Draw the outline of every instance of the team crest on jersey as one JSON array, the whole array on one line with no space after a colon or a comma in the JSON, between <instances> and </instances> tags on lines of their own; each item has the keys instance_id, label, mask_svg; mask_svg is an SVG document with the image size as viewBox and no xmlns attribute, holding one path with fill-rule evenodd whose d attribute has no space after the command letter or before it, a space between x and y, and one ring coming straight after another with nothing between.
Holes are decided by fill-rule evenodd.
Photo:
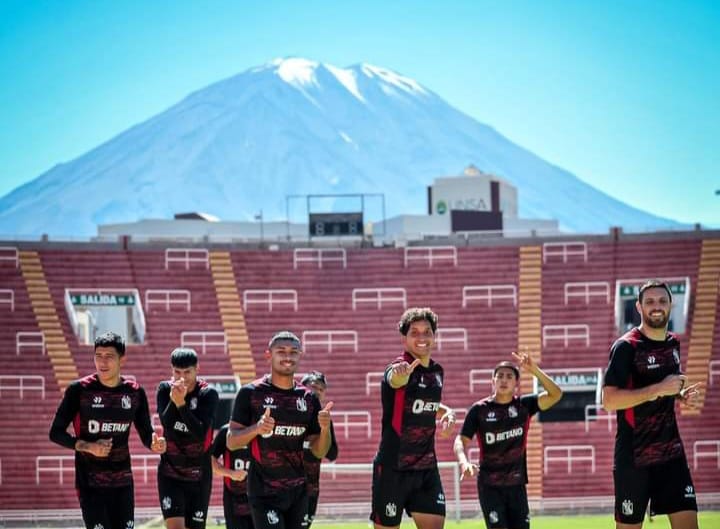
<instances>
[{"instance_id":1,"label":"team crest on jersey","mask_svg":"<svg viewBox=\"0 0 720 529\"><path fill-rule=\"evenodd\" d=\"M391 503L386 504L386 516L391 517L395 517L397 514L397 508L396 504L391 502Z\"/></svg>"},{"instance_id":2,"label":"team crest on jersey","mask_svg":"<svg viewBox=\"0 0 720 529\"><path fill-rule=\"evenodd\" d=\"M441 388L443 387L442 378L439 373L436 373L435 376L436 378L437 386Z\"/></svg>"},{"instance_id":3,"label":"team crest on jersey","mask_svg":"<svg viewBox=\"0 0 720 529\"><path fill-rule=\"evenodd\" d=\"M279 517L276 511L274 510L269 510L267 513L267 519L269 524L274 525L279 523Z\"/></svg>"},{"instance_id":4,"label":"team crest on jersey","mask_svg":"<svg viewBox=\"0 0 720 529\"><path fill-rule=\"evenodd\" d=\"M104 408L104 405L102 401L102 396L98 395L97 395L93 397L93 401L92 408Z\"/></svg>"},{"instance_id":5,"label":"team crest on jersey","mask_svg":"<svg viewBox=\"0 0 720 529\"><path fill-rule=\"evenodd\" d=\"M296 402L296 406L298 411L305 412L307 411L307 403L304 398L298 398Z\"/></svg>"},{"instance_id":6,"label":"team crest on jersey","mask_svg":"<svg viewBox=\"0 0 720 529\"><path fill-rule=\"evenodd\" d=\"M170 509L172 505L172 501L170 497L168 496L164 496L161 503L162 509L162 510L166 511Z\"/></svg>"},{"instance_id":7,"label":"team crest on jersey","mask_svg":"<svg viewBox=\"0 0 720 529\"><path fill-rule=\"evenodd\" d=\"M624 500L622 503L621 507L622 511L623 514L628 516L633 514L634 509L633 502L630 500Z\"/></svg>"},{"instance_id":8,"label":"team crest on jersey","mask_svg":"<svg viewBox=\"0 0 720 529\"><path fill-rule=\"evenodd\" d=\"M130 409L132 405L131 399L129 395L124 395L121 399L121 405L123 409Z\"/></svg>"},{"instance_id":9,"label":"team crest on jersey","mask_svg":"<svg viewBox=\"0 0 720 529\"><path fill-rule=\"evenodd\" d=\"M515 406L510 406L508 409L508 411L509 417L514 418L518 416L518 412Z\"/></svg>"},{"instance_id":10,"label":"team crest on jersey","mask_svg":"<svg viewBox=\"0 0 720 529\"><path fill-rule=\"evenodd\" d=\"M494 524L498 523L499 521L499 517L497 512L495 511L490 511L490 512L488 515L489 521Z\"/></svg>"},{"instance_id":11,"label":"team crest on jersey","mask_svg":"<svg viewBox=\"0 0 720 529\"><path fill-rule=\"evenodd\" d=\"M679 351L676 347L674 350L673 348L673 357L676 364L679 365L680 363Z\"/></svg>"},{"instance_id":12,"label":"team crest on jersey","mask_svg":"<svg viewBox=\"0 0 720 529\"><path fill-rule=\"evenodd\" d=\"M194 397L190 399L189 406L192 411L193 410L197 408L197 399L198 398Z\"/></svg>"}]
</instances>

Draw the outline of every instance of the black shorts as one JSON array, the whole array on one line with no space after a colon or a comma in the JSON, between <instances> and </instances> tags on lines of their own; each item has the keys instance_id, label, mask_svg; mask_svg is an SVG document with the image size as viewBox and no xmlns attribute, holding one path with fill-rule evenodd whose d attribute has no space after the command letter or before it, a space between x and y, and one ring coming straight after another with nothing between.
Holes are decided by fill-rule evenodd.
<instances>
[{"instance_id":1,"label":"black shorts","mask_svg":"<svg viewBox=\"0 0 720 529\"><path fill-rule=\"evenodd\" d=\"M416 513L433 514L445 517L445 497L437 467L432 469L409 471L398 471L384 466L376 462L373 466L372 499L372 510L370 518L373 522L383 526L400 526L403 509L409 514Z\"/></svg>"},{"instance_id":2,"label":"black shorts","mask_svg":"<svg viewBox=\"0 0 720 529\"><path fill-rule=\"evenodd\" d=\"M682 457L662 464L638 468L631 465L617 465L614 471L615 503L615 520L620 523L631 524L642 523L649 500L651 514L670 514L682 511L697 511L697 505L694 487L686 459Z\"/></svg>"},{"instance_id":3,"label":"black shorts","mask_svg":"<svg viewBox=\"0 0 720 529\"><path fill-rule=\"evenodd\" d=\"M300 486L271 496L255 497L249 498L253 522L255 529L307 529L309 522L307 510L308 504L307 490L304 484Z\"/></svg>"},{"instance_id":4,"label":"black shorts","mask_svg":"<svg viewBox=\"0 0 720 529\"><path fill-rule=\"evenodd\" d=\"M529 529L530 525L528 499L525 485L503 486L482 485L478 480L478 494L485 522L488 529L502 528Z\"/></svg>"},{"instance_id":5,"label":"black shorts","mask_svg":"<svg viewBox=\"0 0 720 529\"><path fill-rule=\"evenodd\" d=\"M251 516L249 503L246 495L239 496L232 494L224 487L223 494L223 505L226 524L226 529L253 529L254 527Z\"/></svg>"},{"instance_id":6,"label":"black shorts","mask_svg":"<svg viewBox=\"0 0 720 529\"><path fill-rule=\"evenodd\" d=\"M126 529L134 526L134 496L133 485L122 487L110 488L79 489L78 493L80 505L84 522L87 529L94 529L100 526L106 529Z\"/></svg>"},{"instance_id":7,"label":"black shorts","mask_svg":"<svg viewBox=\"0 0 720 529\"><path fill-rule=\"evenodd\" d=\"M210 475L204 476L199 482L190 482L178 480L165 476L159 472L157 476L158 489L162 514L164 519L179 517L184 518L186 529L205 529L207 514L211 491L212 480Z\"/></svg>"}]
</instances>

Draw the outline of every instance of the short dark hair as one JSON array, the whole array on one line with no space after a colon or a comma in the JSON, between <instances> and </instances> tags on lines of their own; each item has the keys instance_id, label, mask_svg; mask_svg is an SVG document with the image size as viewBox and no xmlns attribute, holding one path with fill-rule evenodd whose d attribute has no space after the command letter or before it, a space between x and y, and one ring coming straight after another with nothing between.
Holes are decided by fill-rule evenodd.
<instances>
[{"instance_id":1,"label":"short dark hair","mask_svg":"<svg viewBox=\"0 0 720 529\"><path fill-rule=\"evenodd\" d=\"M515 374L515 378L519 380L520 374L519 368L513 363L509 361L500 361L495 367L493 371L493 378L499 369L503 368L507 368L512 370Z\"/></svg>"},{"instance_id":2,"label":"short dark hair","mask_svg":"<svg viewBox=\"0 0 720 529\"><path fill-rule=\"evenodd\" d=\"M296 335L290 331L284 330L286 331L281 331L274 334L268 343L268 349L271 349L278 342L285 341L294 343L292 344L299 349L303 349L302 348L301 342L297 335Z\"/></svg>"},{"instance_id":3,"label":"short dark hair","mask_svg":"<svg viewBox=\"0 0 720 529\"><path fill-rule=\"evenodd\" d=\"M322 372L316 371L312 371L304 376L301 380L301 384L306 386L310 384L318 383L327 388L328 384L325 376Z\"/></svg>"},{"instance_id":4,"label":"short dark hair","mask_svg":"<svg viewBox=\"0 0 720 529\"><path fill-rule=\"evenodd\" d=\"M121 358L125 354L126 346L123 338L119 334L108 331L98 336L97 336L94 342L94 347L95 351L99 347L110 347L114 348Z\"/></svg>"},{"instance_id":5,"label":"short dark hair","mask_svg":"<svg viewBox=\"0 0 720 529\"><path fill-rule=\"evenodd\" d=\"M639 289L638 296L638 301L642 304L643 299L645 291L652 288L663 288L667 293L670 301L672 302L672 295L671 291L669 287L665 282L655 279L650 279L643 284Z\"/></svg>"},{"instance_id":6,"label":"short dark hair","mask_svg":"<svg viewBox=\"0 0 720 529\"><path fill-rule=\"evenodd\" d=\"M198 362L198 357L196 352L191 348L184 348L180 347L173 350L170 356L171 366L178 368L187 368L196 366Z\"/></svg>"},{"instance_id":7,"label":"short dark hair","mask_svg":"<svg viewBox=\"0 0 720 529\"><path fill-rule=\"evenodd\" d=\"M424 307L423 308L417 307L406 309L398 323L398 331L404 336L406 336L412 323L418 321L424 320L428 322L434 334L437 331L438 317L430 308Z\"/></svg>"}]
</instances>

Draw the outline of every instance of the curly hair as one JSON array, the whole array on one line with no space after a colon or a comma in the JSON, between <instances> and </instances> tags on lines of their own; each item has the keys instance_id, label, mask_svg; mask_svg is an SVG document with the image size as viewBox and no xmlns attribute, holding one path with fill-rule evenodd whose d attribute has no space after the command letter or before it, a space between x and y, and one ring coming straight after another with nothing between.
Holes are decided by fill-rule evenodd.
<instances>
[{"instance_id":1,"label":"curly hair","mask_svg":"<svg viewBox=\"0 0 720 529\"><path fill-rule=\"evenodd\" d=\"M414 307L406 310L398 323L398 331L404 336L406 336L412 323L418 321L424 320L428 322L434 334L437 331L438 317L429 307Z\"/></svg>"}]
</instances>

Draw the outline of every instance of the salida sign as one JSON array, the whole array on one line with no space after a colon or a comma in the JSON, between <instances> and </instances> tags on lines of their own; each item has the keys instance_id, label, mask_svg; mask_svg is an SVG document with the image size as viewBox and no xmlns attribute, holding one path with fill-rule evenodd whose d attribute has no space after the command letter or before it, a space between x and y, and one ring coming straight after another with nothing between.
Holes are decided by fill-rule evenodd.
<instances>
[{"instance_id":1,"label":"salida sign","mask_svg":"<svg viewBox=\"0 0 720 529\"><path fill-rule=\"evenodd\" d=\"M130 306L135 305L135 296L131 294L112 294L89 293L85 294L71 294L70 297L73 305L90 306Z\"/></svg>"}]
</instances>

